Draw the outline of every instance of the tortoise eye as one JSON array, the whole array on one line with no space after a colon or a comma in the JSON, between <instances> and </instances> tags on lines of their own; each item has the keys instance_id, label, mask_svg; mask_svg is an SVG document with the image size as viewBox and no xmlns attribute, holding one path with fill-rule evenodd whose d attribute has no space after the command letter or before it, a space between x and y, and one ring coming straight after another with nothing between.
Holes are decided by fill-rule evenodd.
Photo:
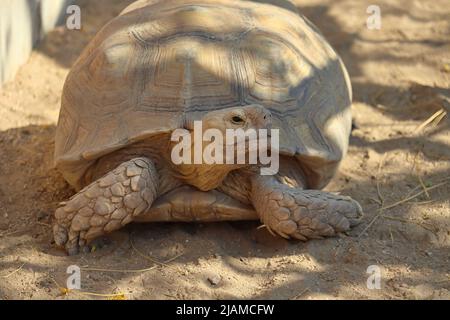
<instances>
[{"instance_id":1,"label":"tortoise eye","mask_svg":"<svg viewBox=\"0 0 450 320\"><path fill-rule=\"evenodd\" d=\"M232 122L236 124L241 124L245 121L239 116L233 116L232 118Z\"/></svg>"}]
</instances>

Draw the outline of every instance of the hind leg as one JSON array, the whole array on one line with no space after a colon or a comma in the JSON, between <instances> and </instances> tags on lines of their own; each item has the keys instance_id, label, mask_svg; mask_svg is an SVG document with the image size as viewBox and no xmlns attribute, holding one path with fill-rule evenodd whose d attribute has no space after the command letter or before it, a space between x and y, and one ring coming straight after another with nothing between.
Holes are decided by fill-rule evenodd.
<instances>
[{"instance_id":1,"label":"hind leg","mask_svg":"<svg viewBox=\"0 0 450 320\"><path fill-rule=\"evenodd\" d=\"M64 246L69 255L77 254L80 247L86 246L88 242L104 234L119 229L132 221L135 217L148 210L156 197L158 185L158 176L154 164L148 158L137 158L126 162L92 183L79 192L66 202L61 203L55 214L55 219L53 227L54 238L57 245Z\"/></svg>"}]
</instances>

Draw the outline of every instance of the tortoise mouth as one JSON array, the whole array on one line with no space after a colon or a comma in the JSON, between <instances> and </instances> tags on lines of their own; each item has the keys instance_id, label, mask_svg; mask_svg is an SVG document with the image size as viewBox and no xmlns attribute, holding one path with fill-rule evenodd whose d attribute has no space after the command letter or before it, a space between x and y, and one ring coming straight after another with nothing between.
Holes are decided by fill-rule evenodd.
<instances>
[{"instance_id":1,"label":"tortoise mouth","mask_svg":"<svg viewBox=\"0 0 450 320\"><path fill-rule=\"evenodd\" d=\"M225 144L225 150L227 146L232 146L234 150L242 150L242 146L244 143L244 149L245 153L255 152L259 153L264 152L269 156L273 153L279 153L280 147L276 144L272 143L271 135L267 135L267 139L263 140L266 141L261 145L261 138L246 138L244 142L240 141L234 141L234 143L229 145Z\"/></svg>"},{"instance_id":2,"label":"tortoise mouth","mask_svg":"<svg viewBox=\"0 0 450 320\"><path fill-rule=\"evenodd\" d=\"M261 145L259 138L246 138L245 141L234 141L233 143L229 144L224 143L222 147L223 160L223 164L231 164L254 165L260 165L259 160L260 156L264 156L268 158L271 158L273 154L279 156L279 150L276 146L272 146L270 139L267 139L265 143ZM237 159L245 159L245 163L238 162ZM252 159L256 159L256 161L249 161ZM204 147L203 151L206 149Z\"/></svg>"}]
</instances>

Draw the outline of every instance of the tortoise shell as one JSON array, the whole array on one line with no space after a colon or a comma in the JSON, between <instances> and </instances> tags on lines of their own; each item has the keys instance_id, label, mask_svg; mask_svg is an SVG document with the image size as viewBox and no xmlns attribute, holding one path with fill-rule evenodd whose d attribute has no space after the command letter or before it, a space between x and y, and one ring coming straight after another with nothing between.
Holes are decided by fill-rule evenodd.
<instances>
[{"instance_id":1,"label":"tortoise shell","mask_svg":"<svg viewBox=\"0 0 450 320\"><path fill-rule=\"evenodd\" d=\"M346 151L351 127L351 88L347 73L340 59L323 37L309 21L283 6L264 3L277 1L199 0L167 0L163 1L138 1L101 29L79 57L67 77L62 96L62 103L56 135L55 157L56 165L75 188L82 188L81 181L88 167L100 157L158 134L171 132L213 110L259 103L269 109L273 116L273 129L280 129L280 150L282 155L295 157L306 175L310 188L321 188L329 181Z\"/></svg>"}]
</instances>

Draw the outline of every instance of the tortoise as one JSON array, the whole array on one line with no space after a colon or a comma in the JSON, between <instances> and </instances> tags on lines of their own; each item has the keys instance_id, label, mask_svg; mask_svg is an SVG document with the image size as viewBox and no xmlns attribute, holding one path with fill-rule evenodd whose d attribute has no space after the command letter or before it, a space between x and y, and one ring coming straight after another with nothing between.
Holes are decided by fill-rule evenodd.
<instances>
[{"instance_id":1,"label":"tortoise","mask_svg":"<svg viewBox=\"0 0 450 320\"><path fill-rule=\"evenodd\" d=\"M55 142L55 166L78 192L56 209L53 230L55 243L65 248L68 254L76 254L94 239L118 229L132 222L258 220L274 235L303 241L331 236L347 231L361 220L362 210L359 203L349 197L321 191L330 181L347 151L351 127L351 86L347 72L340 58L312 23L298 13L290 2L278 0L255 1L233 0L142 0L132 4L100 30L78 58L68 75L64 86ZM175 130L182 129L192 136L194 121L201 121L204 128L212 128L224 133L226 129L277 129L279 136L279 171L271 175L260 175L260 164L175 164L170 156L174 145L172 135Z\"/></svg>"}]
</instances>

